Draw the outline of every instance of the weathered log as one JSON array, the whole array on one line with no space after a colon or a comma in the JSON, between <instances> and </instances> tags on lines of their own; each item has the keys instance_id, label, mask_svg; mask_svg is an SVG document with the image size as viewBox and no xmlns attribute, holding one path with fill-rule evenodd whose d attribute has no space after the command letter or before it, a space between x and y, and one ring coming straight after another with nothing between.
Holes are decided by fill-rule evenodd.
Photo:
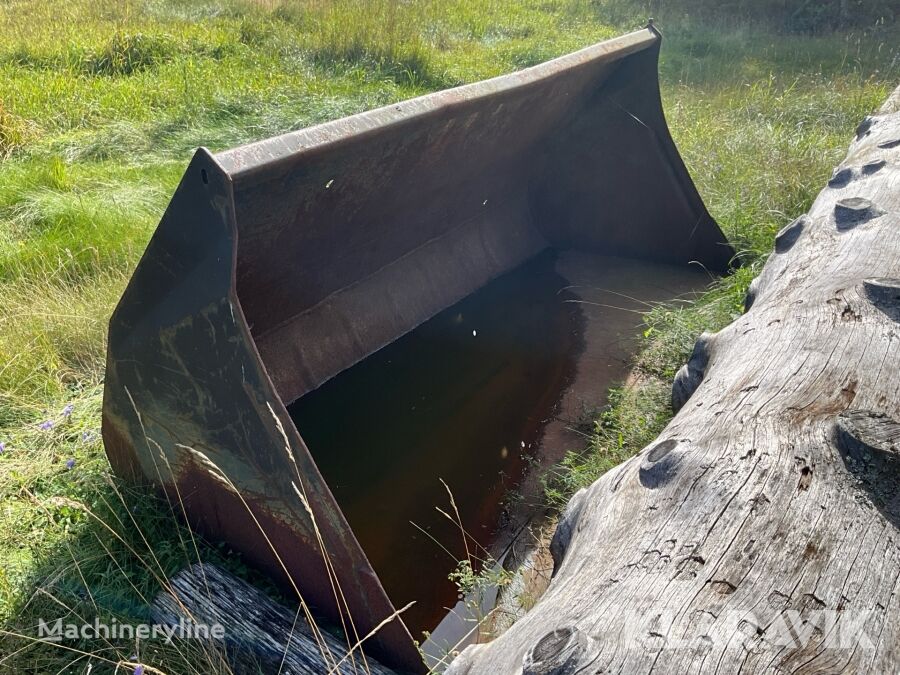
<instances>
[{"instance_id":1,"label":"weathered log","mask_svg":"<svg viewBox=\"0 0 900 675\"><path fill-rule=\"evenodd\" d=\"M296 613L275 602L252 586L215 565L199 563L178 573L170 580L171 592L165 591L158 595L151 608L152 617L158 624L176 627L184 625L212 627L218 624L222 627L224 635L213 643L212 648L221 651L234 673L278 672L284 675L322 675L329 672L338 675L393 675L392 671L357 650L345 659L351 645L322 630L312 631L302 611Z\"/></svg>"},{"instance_id":2,"label":"weathered log","mask_svg":"<svg viewBox=\"0 0 900 675\"><path fill-rule=\"evenodd\" d=\"M748 299L748 313L714 336L713 359L705 337L676 383L672 401L682 409L652 445L578 494L565 514L553 550L558 567L546 594L527 615L493 643L469 647L451 664L451 674L654 672L669 673L856 672L900 672L900 320L900 88L881 112L862 123L848 156L806 216L786 227Z\"/></svg>"}]
</instances>

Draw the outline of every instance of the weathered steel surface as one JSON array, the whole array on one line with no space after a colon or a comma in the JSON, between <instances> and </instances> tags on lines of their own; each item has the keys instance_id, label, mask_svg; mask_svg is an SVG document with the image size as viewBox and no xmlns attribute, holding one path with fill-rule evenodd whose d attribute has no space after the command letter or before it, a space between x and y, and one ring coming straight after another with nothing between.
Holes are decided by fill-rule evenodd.
<instances>
[{"instance_id":1,"label":"weathered steel surface","mask_svg":"<svg viewBox=\"0 0 900 675\"><path fill-rule=\"evenodd\" d=\"M661 108L656 73L660 36L648 28L518 73L417 99L215 155L197 151L111 320L102 432L115 472L134 480L150 480L181 501L192 524L211 538L225 540L333 620L350 615L362 637L395 611L286 411L285 405L548 246L684 263L696 259L712 270L724 270L732 253L699 198L669 136ZM411 671L422 669L418 654L402 621L395 618L366 643L388 666ZM346 600L337 601L328 570L332 568Z\"/></svg>"},{"instance_id":2,"label":"weathered steel surface","mask_svg":"<svg viewBox=\"0 0 900 675\"><path fill-rule=\"evenodd\" d=\"M715 270L725 269L732 254L694 189L669 136L661 108L656 74L658 37L647 29L509 76L420 98L223 153L216 158L234 180L238 229L237 290L249 322L264 361L281 396L291 401L549 245L682 263L697 259Z\"/></svg>"}]
</instances>

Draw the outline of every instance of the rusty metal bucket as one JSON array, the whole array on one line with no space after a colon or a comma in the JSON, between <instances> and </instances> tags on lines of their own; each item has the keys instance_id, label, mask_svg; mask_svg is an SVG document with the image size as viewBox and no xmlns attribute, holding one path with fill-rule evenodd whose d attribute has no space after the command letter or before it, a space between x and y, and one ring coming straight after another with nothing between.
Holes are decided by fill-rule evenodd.
<instances>
[{"instance_id":1,"label":"rusty metal bucket","mask_svg":"<svg viewBox=\"0 0 900 675\"><path fill-rule=\"evenodd\" d=\"M698 195L670 137L662 112L657 76L660 36L653 26L513 74L411 100L213 155L203 148L196 152L110 322L102 433L113 470L129 480L153 482L181 501L193 526L213 540L223 540L283 583L295 585L316 611L333 620L350 616L360 638L396 612L284 407L505 272L552 246L684 264L697 260L711 270L725 271L733 253ZM423 666L408 629L395 617L366 642L367 649L398 670L419 671Z\"/></svg>"}]
</instances>

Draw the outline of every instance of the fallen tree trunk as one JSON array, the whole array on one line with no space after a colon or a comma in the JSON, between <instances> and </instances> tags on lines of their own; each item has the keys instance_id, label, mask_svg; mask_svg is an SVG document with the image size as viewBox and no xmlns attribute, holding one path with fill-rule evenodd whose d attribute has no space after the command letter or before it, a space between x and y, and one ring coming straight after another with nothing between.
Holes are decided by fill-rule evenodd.
<instances>
[{"instance_id":1,"label":"fallen tree trunk","mask_svg":"<svg viewBox=\"0 0 900 675\"><path fill-rule=\"evenodd\" d=\"M392 671L356 649L348 655L348 651L353 646L318 628L311 628L303 612L290 610L272 600L251 585L213 564L197 563L175 575L170 581L170 588L156 597L150 610L156 623L185 631L206 641L209 653L222 659L221 670L238 674L270 672L282 675L322 675L326 673L337 675L394 675ZM217 626L221 631L220 635L209 635Z\"/></svg>"},{"instance_id":2,"label":"fallen tree trunk","mask_svg":"<svg viewBox=\"0 0 900 675\"><path fill-rule=\"evenodd\" d=\"M453 675L490 673L563 674L576 673L897 672L900 666L900 337L900 89L877 116L862 122L847 158L809 212L779 233L775 251L748 295L748 313L716 335L705 335L675 383L673 403L682 409L653 444L572 498L554 538L555 576L543 599L522 619L493 643L467 648L449 668Z\"/></svg>"}]
</instances>

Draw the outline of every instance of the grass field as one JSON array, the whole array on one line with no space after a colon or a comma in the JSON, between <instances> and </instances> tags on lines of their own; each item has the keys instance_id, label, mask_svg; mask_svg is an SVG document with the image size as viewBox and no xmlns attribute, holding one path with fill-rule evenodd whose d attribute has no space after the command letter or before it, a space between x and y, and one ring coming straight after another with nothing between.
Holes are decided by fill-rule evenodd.
<instances>
[{"instance_id":1,"label":"grass field","mask_svg":"<svg viewBox=\"0 0 900 675\"><path fill-rule=\"evenodd\" d=\"M186 644L66 643L70 650L33 641L37 618L147 620L147 603L166 578L197 555L189 533L174 524L168 506L122 487L111 477L98 435L106 321L195 146L217 150L431 91L521 68L644 24L646 3L578 0L217 0L71 0L17 0L0 6L0 504L0 672L28 673L133 671L140 662L147 672L219 672L217 658ZM646 317L645 348L638 362L642 385L618 391L596 425L589 453L571 456L547 485L554 504L646 444L668 420L668 385L701 330L719 328L740 313L746 287L763 262L778 228L805 211L845 152L856 124L900 82L900 30L887 24L833 32L785 34L757 17L702 18L672 11L657 18L666 34L661 75L669 125L701 193L738 251L743 267L694 305L656 308ZM237 574L250 574L228 550L199 544L203 558L224 560Z\"/></svg>"}]
</instances>

